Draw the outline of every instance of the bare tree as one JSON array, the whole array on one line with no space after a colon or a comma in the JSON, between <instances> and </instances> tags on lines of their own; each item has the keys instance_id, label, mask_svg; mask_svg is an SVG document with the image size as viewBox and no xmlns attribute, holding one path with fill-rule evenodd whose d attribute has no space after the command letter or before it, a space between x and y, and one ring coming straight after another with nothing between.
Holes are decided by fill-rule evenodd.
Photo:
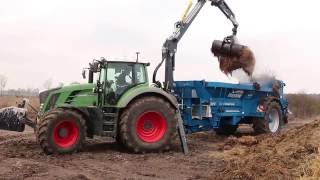
<instances>
[{"instance_id":1,"label":"bare tree","mask_svg":"<svg viewBox=\"0 0 320 180\"><path fill-rule=\"evenodd\" d=\"M51 78L47 80L46 80L43 85L43 87L47 90L51 88L53 81Z\"/></svg>"},{"instance_id":2,"label":"bare tree","mask_svg":"<svg viewBox=\"0 0 320 180\"><path fill-rule=\"evenodd\" d=\"M3 91L6 86L8 78L6 76L2 75L0 75L0 89L1 95L0 93L1 97L3 95Z\"/></svg>"}]
</instances>

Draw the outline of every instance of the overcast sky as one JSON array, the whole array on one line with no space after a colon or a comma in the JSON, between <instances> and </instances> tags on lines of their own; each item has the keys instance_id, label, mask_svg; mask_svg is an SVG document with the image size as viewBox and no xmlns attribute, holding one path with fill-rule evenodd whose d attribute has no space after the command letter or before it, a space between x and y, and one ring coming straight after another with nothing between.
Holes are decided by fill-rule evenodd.
<instances>
[{"instance_id":1,"label":"overcast sky","mask_svg":"<svg viewBox=\"0 0 320 180\"><path fill-rule=\"evenodd\" d=\"M161 47L166 38L172 33L174 23L179 20L187 4L188 0L126 0L116 1L104 0L30 0L26 1L16 0L0 0L0 73L9 77L7 88L43 88L43 82L51 77L56 85L60 82L68 83L82 80L81 73L82 69L94 58L104 57L111 60L133 60L137 51L141 51L141 60L151 63L150 74L161 59ZM257 61L256 74L271 73L287 83L286 92L297 92L302 90L311 93L320 93L319 73L320 57L319 50L320 14L318 0L227 0L229 6L233 9L240 24L238 38L240 42L251 47L255 53ZM231 24L217 8L212 7L208 2L178 46L175 80L192 80L205 79L211 81L236 82L234 78L228 78L219 71L217 60L210 52L211 43L215 39L222 39L231 33Z\"/></svg>"}]
</instances>

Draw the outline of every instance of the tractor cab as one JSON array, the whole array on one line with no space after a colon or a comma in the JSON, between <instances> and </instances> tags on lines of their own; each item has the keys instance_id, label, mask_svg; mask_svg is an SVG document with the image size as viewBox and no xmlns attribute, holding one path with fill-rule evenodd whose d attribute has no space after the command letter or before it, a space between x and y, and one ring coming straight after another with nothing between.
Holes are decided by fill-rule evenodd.
<instances>
[{"instance_id":1,"label":"tractor cab","mask_svg":"<svg viewBox=\"0 0 320 180\"><path fill-rule=\"evenodd\" d=\"M136 86L140 85L144 85L149 86L148 81L147 68L145 67L149 66L149 63L132 62L118 61L106 61L105 59L99 60L101 61L95 60L89 64L89 72L88 83L94 83L96 80L96 87L95 92L98 93L100 105L115 105L121 96L128 90Z\"/></svg>"}]
</instances>

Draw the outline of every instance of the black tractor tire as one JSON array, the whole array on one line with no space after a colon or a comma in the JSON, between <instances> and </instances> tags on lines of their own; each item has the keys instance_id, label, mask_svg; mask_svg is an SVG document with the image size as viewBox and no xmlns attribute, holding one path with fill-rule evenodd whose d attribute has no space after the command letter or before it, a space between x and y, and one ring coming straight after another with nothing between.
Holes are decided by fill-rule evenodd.
<instances>
[{"instance_id":1,"label":"black tractor tire","mask_svg":"<svg viewBox=\"0 0 320 180\"><path fill-rule=\"evenodd\" d=\"M216 134L221 135L230 135L234 134L237 130L238 126L236 125L221 125L219 128L215 129Z\"/></svg>"},{"instance_id":2,"label":"black tractor tire","mask_svg":"<svg viewBox=\"0 0 320 180\"><path fill-rule=\"evenodd\" d=\"M85 141L86 135L86 125L85 120L82 115L75 111L70 109L66 109L58 108L51 111L44 115L37 127L36 133L37 139L41 147L46 154L67 154L79 151L83 146Z\"/></svg>"},{"instance_id":3,"label":"black tractor tire","mask_svg":"<svg viewBox=\"0 0 320 180\"><path fill-rule=\"evenodd\" d=\"M115 138L115 141L118 145L122 147L123 146L125 145L122 143L121 134L120 136L120 132L118 129L117 134ZM119 127L119 126L118 125L118 127Z\"/></svg>"},{"instance_id":4,"label":"black tractor tire","mask_svg":"<svg viewBox=\"0 0 320 180\"><path fill-rule=\"evenodd\" d=\"M273 102L269 102L266 106L266 110L265 113L264 118L257 118L253 120L253 128L255 133L258 134L268 133L277 134L280 132L281 128L283 125L284 124L283 117L281 110L281 108L278 102L272 101Z\"/></svg>"},{"instance_id":5,"label":"black tractor tire","mask_svg":"<svg viewBox=\"0 0 320 180\"><path fill-rule=\"evenodd\" d=\"M177 129L177 118L175 108L169 103L162 98L151 96L140 98L131 103L123 112L120 117L120 124L119 132L121 141L124 146L131 151L136 153L157 152L165 151L170 149L172 142L176 139Z\"/></svg>"}]
</instances>

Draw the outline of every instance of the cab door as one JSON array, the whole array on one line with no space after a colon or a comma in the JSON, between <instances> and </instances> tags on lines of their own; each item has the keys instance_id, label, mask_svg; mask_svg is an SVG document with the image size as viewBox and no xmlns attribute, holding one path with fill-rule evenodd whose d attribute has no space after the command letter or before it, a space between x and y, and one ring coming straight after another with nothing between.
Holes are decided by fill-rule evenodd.
<instances>
[{"instance_id":1,"label":"cab door","mask_svg":"<svg viewBox=\"0 0 320 180\"><path fill-rule=\"evenodd\" d=\"M116 105L117 102L122 95L128 90L139 84L145 83L147 82L147 78L144 65L143 64L126 62L109 62L107 66L107 72L105 86L105 105Z\"/></svg>"},{"instance_id":2,"label":"cab door","mask_svg":"<svg viewBox=\"0 0 320 180\"><path fill-rule=\"evenodd\" d=\"M133 64L123 63L119 62L115 63L111 62L107 64L107 72L105 86L105 105L115 105L117 102L118 97L120 97L123 92L130 87L133 83Z\"/></svg>"}]
</instances>

